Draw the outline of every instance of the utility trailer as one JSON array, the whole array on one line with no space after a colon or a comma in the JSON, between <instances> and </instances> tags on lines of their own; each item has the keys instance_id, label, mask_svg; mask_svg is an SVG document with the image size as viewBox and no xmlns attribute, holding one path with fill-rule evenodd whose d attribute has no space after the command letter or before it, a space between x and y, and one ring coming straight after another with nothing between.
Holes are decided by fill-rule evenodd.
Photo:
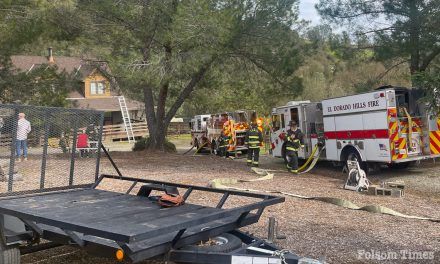
<instances>
[{"instance_id":1,"label":"utility trailer","mask_svg":"<svg viewBox=\"0 0 440 264\"><path fill-rule=\"evenodd\" d=\"M237 229L257 222L267 206L284 202L283 197L165 182L123 176L105 148L98 142L99 148L85 158L76 151L76 139L85 126L94 126L94 132L102 136L103 113L95 111L11 105L0 105L0 114L7 117L2 131L9 135L12 144L0 150L0 162L8 158L7 175L3 175L6 181L0 181L0 190L5 190L0 195L0 263L20 264L20 252L30 252L46 247L41 245L40 240L50 241L51 245L69 245L81 248L94 255L135 262L158 258L183 263L319 263L278 249L273 245ZM16 163L15 155L17 127L16 116L22 112L27 114L35 137L40 139L29 151L28 159ZM152 193L161 193L170 189L180 191L186 204L171 208L161 207ZM100 174L100 164L101 150L105 153L118 175ZM191 202L193 196L200 198L197 193L208 193L218 195L218 201L210 205ZM59 137L61 148L49 148L48 139ZM107 181L113 181L118 190L105 190ZM237 197L245 201L239 205L230 201ZM199 246L200 241L209 241L203 246ZM23 175L20 182L17 175Z\"/></svg>"},{"instance_id":2,"label":"utility trailer","mask_svg":"<svg viewBox=\"0 0 440 264\"><path fill-rule=\"evenodd\" d=\"M230 232L250 245L276 251L275 247L236 230L237 229L257 222L266 206L283 202L285 198L244 192L230 191L187 185L110 175L102 175L93 186L0 198L0 214L4 215L9 223L15 218L15 231L8 229L6 224L2 230L6 245L11 250L24 242L31 244L36 238L40 238L62 244L78 246L93 254L136 262L168 254L171 261L198 263L235 263L233 262L220 262L214 252L205 251L211 262L204 257L196 256L203 251L185 250L185 246ZM195 191L222 193L221 199L213 207L187 203L179 207L163 208L153 201L149 197L129 194L136 184L147 186L154 190L161 190L171 186L186 190L183 196L186 200ZM124 193L108 191L98 189L103 178L131 182L131 187ZM261 201L229 209L222 208L230 196L250 197ZM240 246L236 251L235 259L252 257L269 258L258 256L257 251L254 256L249 256L248 249ZM218 254L220 259L232 259L234 255ZM299 257L287 255L291 263L297 263ZM17 227L21 221L23 227L21 231Z\"/></svg>"}]
</instances>

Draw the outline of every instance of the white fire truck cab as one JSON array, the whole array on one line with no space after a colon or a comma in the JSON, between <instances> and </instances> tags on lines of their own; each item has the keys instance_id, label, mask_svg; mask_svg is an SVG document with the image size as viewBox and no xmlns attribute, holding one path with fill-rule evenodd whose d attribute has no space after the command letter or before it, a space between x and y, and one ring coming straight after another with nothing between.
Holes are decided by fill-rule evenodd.
<instances>
[{"instance_id":1,"label":"white fire truck cab","mask_svg":"<svg viewBox=\"0 0 440 264\"><path fill-rule=\"evenodd\" d=\"M271 139L273 157L285 157L285 134L289 128L288 124L290 120L295 120L304 134L305 149L299 151L299 157L303 159L308 158L311 154L313 147L319 143L326 148L321 154L321 159L345 163L348 160L357 160L365 166L369 163L384 163L401 167L405 166L411 161L440 157L440 117L428 114L425 104L418 102L421 95L420 90L386 86L371 92L323 100L320 104L308 101L290 102L284 106L274 108L272 112L272 119L273 125Z\"/></svg>"},{"instance_id":2,"label":"white fire truck cab","mask_svg":"<svg viewBox=\"0 0 440 264\"><path fill-rule=\"evenodd\" d=\"M198 148L207 141L207 125L208 121L211 116L210 114L205 114L203 115L198 115L194 116L191 120L190 126L191 130L191 145L196 146L194 147Z\"/></svg>"}]
</instances>

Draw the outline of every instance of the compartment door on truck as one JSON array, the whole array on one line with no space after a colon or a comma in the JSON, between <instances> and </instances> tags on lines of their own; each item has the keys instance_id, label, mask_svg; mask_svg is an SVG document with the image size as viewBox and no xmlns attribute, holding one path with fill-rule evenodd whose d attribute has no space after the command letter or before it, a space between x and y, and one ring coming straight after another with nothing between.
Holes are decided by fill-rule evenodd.
<instances>
[{"instance_id":1,"label":"compartment door on truck","mask_svg":"<svg viewBox=\"0 0 440 264\"><path fill-rule=\"evenodd\" d=\"M380 112L364 113L363 116L363 120L364 138L363 144L365 159L368 161L372 161L387 162L391 161L390 150L390 146L388 132L388 120L386 111L378 111Z\"/></svg>"},{"instance_id":2,"label":"compartment door on truck","mask_svg":"<svg viewBox=\"0 0 440 264\"><path fill-rule=\"evenodd\" d=\"M335 120L335 116L326 116L323 118L324 126L324 131L325 131L324 135L326 150L326 159L335 161L339 161L338 151L336 141L336 131Z\"/></svg>"},{"instance_id":3,"label":"compartment door on truck","mask_svg":"<svg viewBox=\"0 0 440 264\"><path fill-rule=\"evenodd\" d=\"M364 134L363 127L363 123L364 123L362 114L353 114L349 115L339 115L335 116L335 135L337 147L337 155L340 159L343 150L347 146L353 146L357 149L361 156L362 160L365 160L365 147L363 143L363 139Z\"/></svg>"}]
</instances>

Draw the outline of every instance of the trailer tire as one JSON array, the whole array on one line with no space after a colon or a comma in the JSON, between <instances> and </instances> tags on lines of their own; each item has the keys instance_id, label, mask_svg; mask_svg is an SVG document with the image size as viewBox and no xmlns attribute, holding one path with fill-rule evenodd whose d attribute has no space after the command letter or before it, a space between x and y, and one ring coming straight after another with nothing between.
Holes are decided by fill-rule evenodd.
<instances>
[{"instance_id":1,"label":"trailer tire","mask_svg":"<svg viewBox=\"0 0 440 264\"><path fill-rule=\"evenodd\" d=\"M21 259L20 255L20 251L18 247L19 246L6 246L3 241L4 240L0 239L0 264L20 264Z\"/></svg>"},{"instance_id":2,"label":"trailer tire","mask_svg":"<svg viewBox=\"0 0 440 264\"><path fill-rule=\"evenodd\" d=\"M237 237L233 235L228 233L225 233L210 239L216 242L216 244L212 245L188 245L181 248L183 250L185 250L197 252L212 252L227 253L239 248L243 245L242 244L241 240Z\"/></svg>"}]
</instances>

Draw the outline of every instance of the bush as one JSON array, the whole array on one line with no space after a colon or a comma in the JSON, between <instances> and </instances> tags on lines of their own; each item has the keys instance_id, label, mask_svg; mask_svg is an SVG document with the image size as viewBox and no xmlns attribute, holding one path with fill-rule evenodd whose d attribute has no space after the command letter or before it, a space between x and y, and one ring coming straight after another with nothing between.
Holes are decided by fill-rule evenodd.
<instances>
[{"instance_id":1,"label":"bush","mask_svg":"<svg viewBox=\"0 0 440 264\"><path fill-rule=\"evenodd\" d=\"M136 141L133 147L133 151L142 151L148 149L150 149L151 145L151 141L149 137L144 137L139 140ZM165 139L164 147L164 151L167 152L176 152L176 146L171 142L167 139Z\"/></svg>"}]
</instances>

